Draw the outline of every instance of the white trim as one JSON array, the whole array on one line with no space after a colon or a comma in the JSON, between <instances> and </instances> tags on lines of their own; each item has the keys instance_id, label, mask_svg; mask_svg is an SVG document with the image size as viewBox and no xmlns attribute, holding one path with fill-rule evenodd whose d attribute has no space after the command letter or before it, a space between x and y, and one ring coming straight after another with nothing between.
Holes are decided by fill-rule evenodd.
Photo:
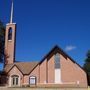
<instances>
[{"instance_id":1,"label":"white trim","mask_svg":"<svg viewBox=\"0 0 90 90\"><path fill-rule=\"evenodd\" d=\"M12 74L14 75L10 75L9 80L9 87L12 87L12 76L14 76L15 75L19 77L18 82L18 86L22 85L20 83L20 79L21 79L20 75L16 74Z\"/></svg>"},{"instance_id":2,"label":"white trim","mask_svg":"<svg viewBox=\"0 0 90 90\"><path fill-rule=\"evenodd\" d=\"M5 25L12 25L17 23L8 23Z\"/></svg>"},{"instance_id":3,"label":"white trim","mask_svg":"<svg viewBox=\"0 0 90 90\"><path fill-rule=\"evenodd\" d=\"M30 79L35 79L37 77L31 76L30 75Z\"/></svg>"},{"instance_id":4,"label":"white trim","mask_svg":"<svg viewBox=\"0 0 90 90\"><path fill-rule=\"evenodd\" d=\"M76 82L66 82L62 83L36 83L39 84L54 84L52 85L56 84L54 85L63 84L76 84Z\"/></svg>"},{"instance_id":5,"label":"white trim","mask_svg":"<svg viewBox=\"0 0 90 90\"><path fill-rule=\"evenodd\" d=\"M12 42L12 40L7 40L10 42Z\"/></svg>"},{"instance_id":6,"label":"white trim","mask_svg":"<svg viewBox=\"0 0 90 90\"><path fill-rule=\"evenodd\" d=\"M61 69L55 69L55 83L57 84L61 84L62 83L61 78Z\"/></svg>"},{"instance_id":7,"label":"white trim","mask_svg":"<svg viewBox=\"0 0 90 90\"><path fill-rule=\"evenodd\" d=\"M11 87L11 75L9 78L9 87Z\"/></svg>"},{"instance_id":8,"label":"white trim","mask_svg":"<svg viewBox=\"0 0 90 90\"><path fill-rule=\"evenodd\" d=\"M31 86L32 84L35 85L36 84L36 77L35 76L31 76L29 77L29 83ZM33 80L33 81L32 80ZM32 82L31 82L32 81Z\"/></svg>"}]
</instances>

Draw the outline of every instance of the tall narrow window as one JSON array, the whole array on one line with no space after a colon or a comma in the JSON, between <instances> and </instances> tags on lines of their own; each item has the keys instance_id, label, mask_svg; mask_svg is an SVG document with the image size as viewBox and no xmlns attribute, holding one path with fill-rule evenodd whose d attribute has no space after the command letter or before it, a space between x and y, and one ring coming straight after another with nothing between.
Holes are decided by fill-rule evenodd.
<instances>
[{"instance_id":1,"label":"tall narrow window","mask_svg":"<svg viewBox=\"0 0 90 90\"><path fill-rule=\"evenodd\" d=\"M55 61L54 59L55 65L55 83L59 84L62 83L61 77L61 73L60 60L60 55L61 54L57 53L55 55Z\"/></svg>"},{"instance_id":2,"label":"tall narrow window","mask_svg":"<svg viewBox=\"0 0 90 90\"><path fill-rule=\"evenodd\" d=\"M13 75L12 78L11 85L14 86L18 86L19 82L19 76L15 75Z\"/></svg>"},{"instance_id":3,"label":"tall narrow window","mask_svg":"<svg viewBox=\"0 0 90 90\"><path fill-rule=\"evenodd\" d=\"M8 32L8 40L12 40L12 28L10 28Z\"/></svg>"},{"instance_id":4,"label":"tall narrow window","mask_svg":"<svg viewBox=\"0 0 90 90\"><path fill-rule=\"evenodd\" d=\"M60 56L58 52L56 55L55 53L55 69L61 68L60 67Z\"/></svg>"}]
</instances>

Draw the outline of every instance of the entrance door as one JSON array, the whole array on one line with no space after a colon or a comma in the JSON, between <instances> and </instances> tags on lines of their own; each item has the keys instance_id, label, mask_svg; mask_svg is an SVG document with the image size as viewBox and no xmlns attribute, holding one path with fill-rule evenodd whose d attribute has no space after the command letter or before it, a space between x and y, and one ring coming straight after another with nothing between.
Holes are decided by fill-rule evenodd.
<instances>
[{"instance_id":1,"label":"entrance door","mask_svg":"<svg viewBox=\"0 0 90 90\"><path fill-rule=\"evenodd\" d=\"M11 82L11 86L19 86L19 76L15 75L13 76L12 77Z\"/></svg>"}]
</instances>

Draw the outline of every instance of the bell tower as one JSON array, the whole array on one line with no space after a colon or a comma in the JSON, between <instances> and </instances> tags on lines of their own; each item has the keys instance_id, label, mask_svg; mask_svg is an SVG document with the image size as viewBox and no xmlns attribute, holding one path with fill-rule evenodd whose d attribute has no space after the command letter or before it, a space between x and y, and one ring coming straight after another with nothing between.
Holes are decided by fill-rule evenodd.
<instances>
[{"instance_id":1,"label":"bell tower","mask_svg":"<svg viewBox=\"0 0 90 90\"><path fill-rule=\"evenodd\" d=\"M15 47L16 33L16 23L13 23L13 0L12 0L11 9L11 11L10 22L7 24L6 25L5 40L5 65L8 64L13 64L15 60Z\"/></svg>"}]
</instances>

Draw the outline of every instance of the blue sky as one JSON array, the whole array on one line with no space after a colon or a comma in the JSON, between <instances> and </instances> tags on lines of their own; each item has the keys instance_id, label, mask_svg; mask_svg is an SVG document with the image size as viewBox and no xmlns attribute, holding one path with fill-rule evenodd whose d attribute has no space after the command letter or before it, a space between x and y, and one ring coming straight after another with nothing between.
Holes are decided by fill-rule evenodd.
<instances>
[{"instance_id":1,"label":"blue sky","mask_svg":"<svg viewBox=\"0 0 90 90\"><path fill-rule=\"evenodd\" d=\"M84 60L86 57L86 53L90 48L90 0L14 0L14 15L13 22L16 22L17 24L16 51L16 60L19 61L33 61L37 60L37 61L42 59L44 55L48 53L50 49L56 45L57 45L60 47L70 56L78 63L83 66ZM0 0L0 18L5 24L9 22L10 16L10 12L11 0Z\"/></svg>"}]
</instances>

